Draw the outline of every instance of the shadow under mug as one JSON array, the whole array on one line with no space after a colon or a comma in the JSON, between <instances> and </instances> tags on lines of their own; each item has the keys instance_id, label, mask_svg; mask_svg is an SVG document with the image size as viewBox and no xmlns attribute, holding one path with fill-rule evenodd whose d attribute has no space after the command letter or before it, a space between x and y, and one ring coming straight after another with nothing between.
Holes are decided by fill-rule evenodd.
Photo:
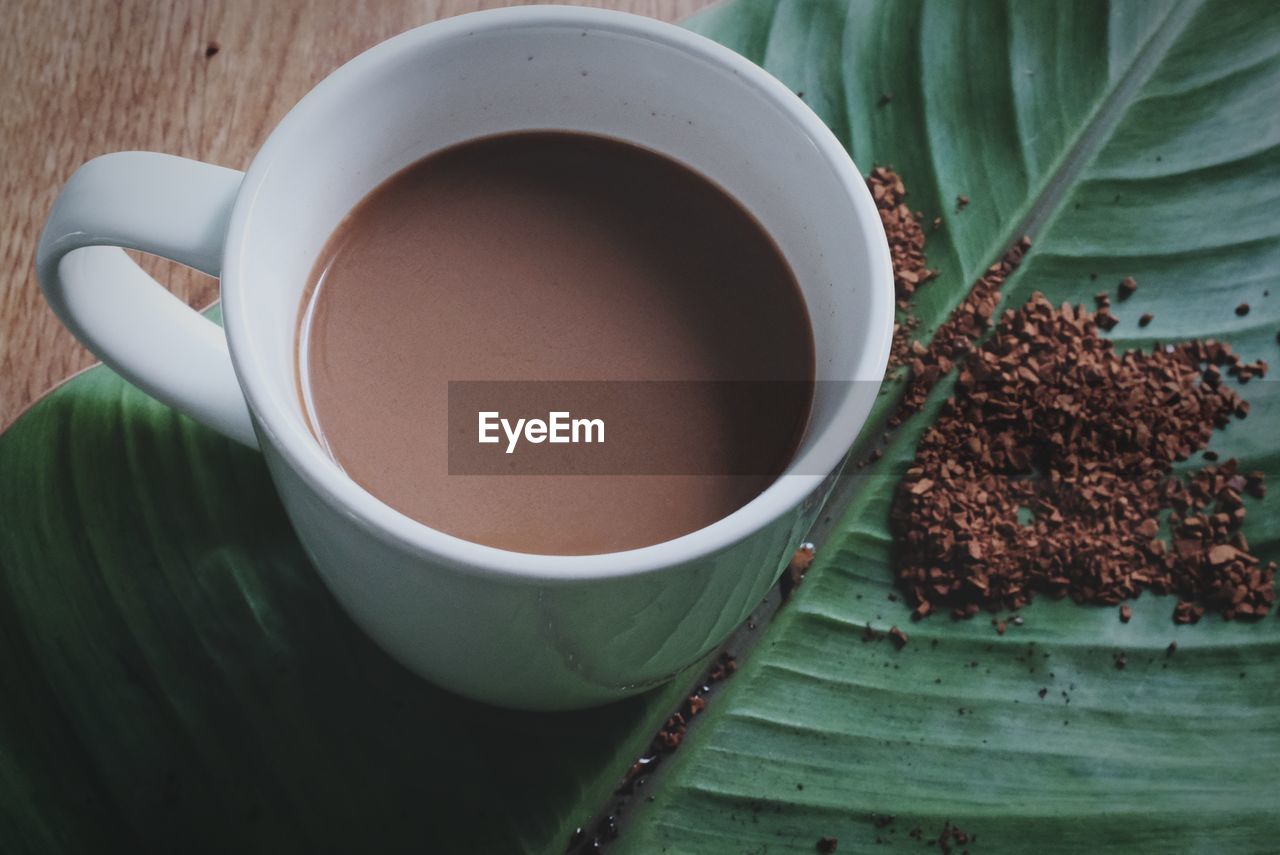
<instances>
[{"instance_id":1,"label":"shadow under mug","mask_svg":"<svg viewBox=\"0 0 1280 855\"><path fill-rule=\"evenodd\" d=\"M757 66L703 37L641 16L583 8L536 6L473 13L427 25L392 38L352 60L315 87L274 130L245 173L161 154L130 152L102 156L83 165L66 184L50 213L36 258L39 280L54 311L103 361L150 394L231 437L261 449L290 519L322 578L358 624L402 663L438 685L485 702L527 709L567 709L604 703L657 685L716 647L761 600L814 520L874 401L890 351L894 307L891 265L883 227L859 173L838 141L797 96ZM799 281L815 336L817 388L808 430L786 472L748 505L707 527L668 542L619 553L573 557L520 554L459 540L399 514L347 478L310 433L301 412L293 368L297 311L312 263L338 222L367 192L409 163L461 141L513 131L547 129L586 132L628 140L684 163L729 191L772 233ZM156 253L221 278L225 332L191 310L143 273L119 247Z\"/></svg>"}]
</instances>

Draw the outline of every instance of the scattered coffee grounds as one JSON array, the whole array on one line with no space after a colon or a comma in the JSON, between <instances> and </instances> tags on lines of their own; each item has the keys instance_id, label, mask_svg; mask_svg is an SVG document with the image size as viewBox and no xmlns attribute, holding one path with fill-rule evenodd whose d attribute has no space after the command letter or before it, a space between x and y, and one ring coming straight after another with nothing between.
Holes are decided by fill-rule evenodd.
<instances>
[{"instance_id":1,"label":"scattered coffee grounds","mask_svg":"<svg viewBox=\"0 0 1280 855\"><path fill-rule=\"evenodd\" d=\"M735 658L727 652L721 652L693 693L686 697L679 709L668 718L642 755L629 768L614 793L614 797L624 797L632 793L643 783L642 779L656 769L665 756L675 751L681 744L690 722L706 708L707 702L706 696L714 685L725 680L738 670ZM617 818L622 809L622 803L618 803L611 813L601 817L587 829L579 827L572 834L565 851L567 855L583 855L603 852L606 843L618 837Z\"/></svg>"},{"instance_id":2,"label":"scattered coffee grounds","mask_svg":"<svg viewBox=\"0 0 1280 855\"><path fill-rule=\"evenodd\" d=\"M935 845L946 855L955 851L957 847L961 847L963 855L967 855L968 850L963 848L969 844L976 842L978 836L969 834L954 825L950 821L946 821L943 827L935 839L925 841L927 845Z\"/></svg>"},{"instance_id":3,"label":"scattered coffee grounds","mask_svg":"<svg viewBox=\"0 0 1280 855\"><path fill-rule=\"evenodd\" d=\"M963 210L969 204L970 200L967 195L959 195L956 200L957 206L957 211Z\"/></svg>"},{"instance_id":4,"label":"scattered coffee grounds","mask_svg":"<svg viewBox=\"0 0 1280 855\"><path fill-rule=\"evenodd\" d=\"M1125 301L1136 292L1137 288L1136 280L1132 277L1126 275L1120 282L1117 288L1117 293L1119 301Z\"/></svg>"},{"instance_id":5,"label":"scattered coffee grounds","mask_svg":"<svg viewBox=\"0 0 1280 855\"><path fill-rule=\"evenodd\" d=\"M906 363L911 371L911 377L898 407L887 421L892 428L900 425L907 417L920 409L937 380L951 370L955 361L968 352L976 341L990 328L993 316L1001 298L1000 287L1017 268L1031 245L1030 237L1024 236L988 269L971 288L967 297L938 329L927 346L914 342L910 345L911 357Z\"/></svg>"},{"instance_id":6,"label":"scattered coffee grounds","mask_svg":"<svg viewBox=\"0 0 1280 855\"><path fill-rule=\"evenodd\" d=\"M1024 236L971 287L968 296L939 328L927 346L911 338L919 326L919 319L910 312L910 300L917 288L938 275L938 270L928 268L921 212L913 212L904 202L907 192L901 177L889 167L877 167L867 180L886 232L895 274L895 289L899 318L894 327L889 364L889 379L896 380L902 367L908 367L911 376L903 397L888 420L888 427L894 428L919 409L936 381L950 370L956 358L969 350L973 343L990 328L991 319L1000 300L999 288L1021 261L1030 245L1030 239ZM859 462L859 467L880 457L882 451L878 448L870 458ZM960 210L970 202L968 196L958 196L957 203ZM941 225L941 217L931 221L934 229Z\"/></svg>"},{"instance_id":7,"label":"scattered coffee grounds","mask_svg":"<svg viewBox=\"0 0 1280 855\"><path fill-rule=\"evenodd\" d=\"M1267 363L1260 359L1253 363L1247 364L1238 361L1231 364L1228 369L1228 374L1235 377L1241 384L1246 383L1255 376L1260 378L1265 377L1268 367Z\"/></svg>"},{"instance_id":8,"label":"scattered coffee grounds","mask_svg":"<svg viewBox=\"0 0 1280 855\"><path fill-rule=\"evenodd\" d=\"M1130 622L1132 615L1132 608L1126 604L1120 607L1119 614L1121 622L1126 623Z\"/></svg>"},{"instance_id":9,"label":"scattered coffee grounds","mask_svg":"<svg viewBox=\"0 0 1280 855\"><path fill-rule=\"evenodd\" d=\"M795 590L802 582L816 555L816 548L813 543L806 542L801 545L794 554L787 567L779 579L779 591L782 601L786 602Z\"/></svg>"},{"instance_id":10,"label":"scattered coffee grounds","mask_svg":"<svg viewBox=\"0 0 1280 855\"><path fill-rule=\"evenodd\" d=\"M886 232L893 266L896 297L899 309L905 310L916 288L936 276L938 271L927 268L924 252L925 236L920 224L921 217L918 212L912 212L905 202L907 193L901 177L889 167L876 167L866 181Z\"/></svg>"},{"instance_id":11,"label":"scattered coffee grounds","mask_svg":"<svg viewBox=\"0 0 1280 855\"><path fill-rule=\"evenodd\" d=\"M1144 328L1150 324L1153 319L1153 315L1150 313L1145 313L1140 316L1138 323L1140 327Z\"/></svg>"},{"instance_id":12,"label":"scattered coffee grounds","mask_svg":"<svg viewBox=\"0 0 1280 855\"><path fill-rule=\"evenodd\" d=\"M651 742L648 751L629 770L623 781L629 783L654 768L655 762L645 763L645 757L656 759L678 748L682 741L690 721L705 709L706 703L705 696L712 685L722 681L737 670L735 658L727 653L721 653L716 663L709 671L704 682L665 723Z\"/></svg>"},{"instance_id":13,"label":"scattered coffee grounds","mask_svg":"<svg viewBox=\"0 0 1280 855\"><path fill-rule=\"evenodd\" d=\"M1247 303L1242 303L1236 307L1235 312L1237 316L1243 316L1247 315L1250 311L1250 305Z\"/></svg>"},{"instance_id":14,"label":"scattered coffee grounds","mask_svg":"<svg viewBox=\"0 0 1280 855\"><path fill-rule=\"evenodd\" d=\"M836 852L838 847L838 839L834 837L822 837L817 842L815 846L817 852L829 855Z\"/></svg>"},{"instance_id":15,"label":"scattered coffee grounds","mask_svg":"<svg viewBox=\"0 0 1280 855\"><path fill-rule=\"evenodd\" d=\"M910 300L918 287L936 276L938 272L927 267L924 233L920 225L921 217L904 203L907 192L900 176L890 167L877 167L866 180L885 229L893 266L898 316L894 326L889 363L889 378L897 380L900 368L912 357L913 347L912 336L919 326L919 320L910 312ZM940 224L940 218L934 218L934 229Z\"/></svg>"},{"instance_id":16,"label":"scattered coffee grounds","mask_svg":"<svg viewBox=\"0 0 1280 855\"><path fill-rule=\"evenodd\" d=\"M919 327L919 319L907 310L900 313L897 321L895 321L888 365L887 379L896 381L901 375L901 369L911 360L916 358L918 352L924 352L924 346L915 341L911 337Z\"/></svg>"},{"instance_id":17,"label":"scattered coffee grounds","mask_svg":"<svg viewBox=\"0 0 1280 855\"><path fill-rule=\"evenodd\" d=\"M909 640L909 636L895 625L890 628L888 635L896 649L900 650L905 647Z\"/></svg>"},{"instance_id":18,"label":"scattered coffee grounds","mask_svg":"<svg viewBox=\"0 0 1280 855\"><path fill-rule=\"evenodd\" d=\"M897 580L920 619L941 608L958 618L1026 606L1037 592L1082 603L1117 604L1146 590L1179 597L1173 620L1192 624L1211 608L1228 619L1262 617L1274 600L1275 564L1261 565L1238 529L1246 514L1242 494L1253 484L1263 490L1262 473L1240 474L1234 460L1175 477L1171 466L1205 447L1215 429L1247 414L1249 405L1224 383L1221 370L1238 371L1242 361L1225 345L1208 339L1118 355L1098 333L1096 315L1068 304L1057 310L1039 293L1018 311L1006 311L993 337L961 367L954 394L918 445L915 461L898 488L890 518L898 539Z\"/></svg>"}]
</instances>

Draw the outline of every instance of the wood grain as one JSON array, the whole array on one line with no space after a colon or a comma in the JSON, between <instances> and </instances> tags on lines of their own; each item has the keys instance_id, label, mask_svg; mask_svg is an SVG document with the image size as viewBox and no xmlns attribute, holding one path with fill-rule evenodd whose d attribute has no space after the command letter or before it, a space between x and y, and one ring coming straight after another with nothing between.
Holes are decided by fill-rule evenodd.
<instances>
[{"instance_id":1,"label":"wood grain","mask_svg":"<svg viewBox=\"0 0 1280 855\"><path fill-rule=\"evenodd\" d=\"M243 169L279 119L307 90L346 59L399 32L438 18L509 4L495 0L444 0L340 2L336 0L198 0L163 3L138 0L7 0L0 25L0 301L0 430L54 384L92 364L95 359L63 328L45 304L33 274L33 255L44 219L60 187L80 163L99 154L128 149L156 150ZM171 263L147 258L145 267L192 306L205 306L217 297L216 281ZM711 0L600 0L590 3L672 21L708 5Z\"/></svg>"}]
</instances>

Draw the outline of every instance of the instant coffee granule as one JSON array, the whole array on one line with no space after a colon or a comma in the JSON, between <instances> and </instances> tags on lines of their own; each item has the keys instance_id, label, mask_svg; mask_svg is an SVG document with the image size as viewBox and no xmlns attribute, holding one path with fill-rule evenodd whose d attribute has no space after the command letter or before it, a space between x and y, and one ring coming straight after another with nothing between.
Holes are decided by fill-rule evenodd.
<instances>
[{"instance_id":1,"label":"instant coffee granule","mask_svg":"<svg viewBox=\"0 0 1280 855\"><path fill-rule=\"evenodd\" d=\"M812 542L806 542L801 544L792 557L783 573L779 578L779 591L781 599L784 603L789 600L794 591L803 581L816 556L816 548Z\"/></svg>"},{"instance_id":2,"label":"instant coffee granule","mask_svg":"<svg viewBox=\"0 0 1280 855\"><path fill-rule=\"evenodd\" d=\"M961 368L953 395L918 445L915 460L899 486L890 516L898 544L896 576L920 618L942 608L959 617L1026 606L1037 592L1084 603L1117 604L1146 590L1179 597L1173 619L1193 623L1210 608L1228 619L1263 617L1273 603L1275 566L1258 561L1239 529L1246 512L1242 495L1264 492L1262 473L1240 473L1234 459L1179 477L1171 466L1206 447L1215 429L1247 414L1249 405L1227 386L1223 374L1265 373L1265 362L1247 366L1226 345L1208 339L1119 354L1097 332L1106 307L1095 314L1069 304L1056 309L1038 293L1020 310L1006 312L992 337Z\"/></svg>"}]
</instances>

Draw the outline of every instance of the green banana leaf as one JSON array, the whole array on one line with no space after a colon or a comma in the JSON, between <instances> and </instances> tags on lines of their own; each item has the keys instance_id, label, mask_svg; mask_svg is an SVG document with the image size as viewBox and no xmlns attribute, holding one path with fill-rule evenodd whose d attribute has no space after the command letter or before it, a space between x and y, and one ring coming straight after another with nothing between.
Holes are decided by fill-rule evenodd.
<instances>
[{"instance_id":1,"label":"green banana leaf","mask_svg":"<svg viewBox=\"0 0 1280 855\"><path fill-rule=\"evenodd\" d=\"M984 617L958 623L938 616L912 624L906 606L893 599L887 512L894 487L951 384L943 382L922 412L895 434L882 460L862 472L853 499L799 591L654 782L614 851L628 853L813 852L820 837L836 837L840 853L929 845L949 822L977 838L963 847L978 852L1276 852L1280 845L1280 622L1228 623L1210 616L1195 626L1172 625L1172 599L1144 595L1125 625L1114 609L1038 601L1001 637ZM1213 2L761 3L739 0L698 17L693 25L764 65L805 96L848 143L859 166L891 161L905 178L912 206L945 222L928 240L929 259L943 274L918 292L916 307L926 332L962 299L970 282L1025 230L1036 239L1031 255L1005 289L1005 306L1018 306L1037 289L1056 302L1087 303L1128 274L1140 283L1136 295L1112 308L1122 322L1110 335L1121 349L1208 335L1228 342L1247 358L1276 362L1280 307L1280 7L1273 3ZM1280 475L1280 393L1274 380L1237 387L1253 407L1249 417L1216 434L1210 447L1274 478ZM1263 560L1280 559L1280 499L1274 488L1264 501L1251 500L1244 533ZM911 634L906 648L861 639L866 626L885 631L894 623ZM1136 324L1144 311L1155 317L1145 330Z\"/></svg>"}]
</instances>

